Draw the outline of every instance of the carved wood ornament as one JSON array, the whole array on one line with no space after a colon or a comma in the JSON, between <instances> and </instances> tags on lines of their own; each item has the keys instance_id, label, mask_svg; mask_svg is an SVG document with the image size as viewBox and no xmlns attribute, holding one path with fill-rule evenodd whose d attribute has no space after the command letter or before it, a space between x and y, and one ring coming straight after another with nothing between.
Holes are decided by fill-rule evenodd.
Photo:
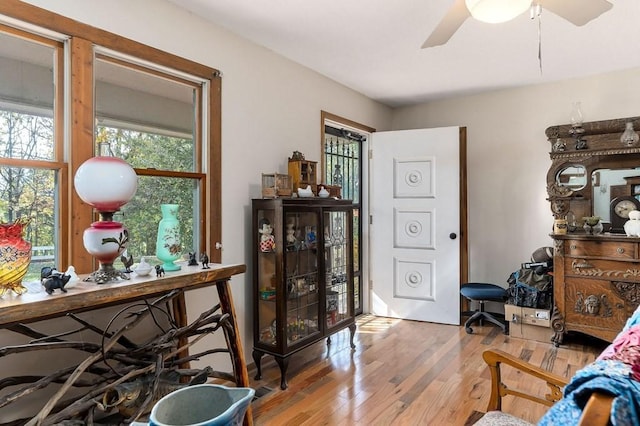
<instances>
[{"instance_id":1,"label":"carved wood ornament","mask_svg":"<svg viewBox=\"0 0 640 426\"><path fill-rule=\"evenodd\" d=\"M594 294L589 295L585 298L583 293L577 291L576 296L576 301L574 309L576 313L593 316L612 317L612 309L605 294L602 294L598 296Z\"/></svg>"},{"instance_id":2,"label":"carved wood ornament","mask_svg":"<svg viewBox=\"0 0 640 426\"><path fill-rule=\"evenodd\" d=\"M640 303L640 287L637 283L614 281L611 282L611 286L616 295L617 295L625 301L625 306L627 307L627 311L633 312L637 308Z\"/></svg>"},{"instance_id":3,"label":"carved wood ornament","mask_svg":"<svg viewBox=\"0 0 640 426\"><path fill-rule=\"evenodd\" d=\"M640 277L640 269L612 270L604 270L595 267L590 263L583 259L576 259L572 261L572 272L578 275L593 277L614 277L629 278Z\"/></svg>"}]
</instances>

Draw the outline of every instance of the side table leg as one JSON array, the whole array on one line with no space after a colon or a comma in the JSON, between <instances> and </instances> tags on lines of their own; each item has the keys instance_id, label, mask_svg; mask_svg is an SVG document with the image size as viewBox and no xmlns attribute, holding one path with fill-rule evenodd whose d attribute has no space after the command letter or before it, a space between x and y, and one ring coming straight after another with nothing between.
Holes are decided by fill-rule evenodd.
<instances>
[{"instance_id":1,"label":"side table leg","mask_svg":"<svg viewBox=\"0 0 640 426\"><path fill-rule=\"evenodd\" d=\"M232 324L233 334L227 343L229 347L235 380L238 387L249 387L250 384L239 331L235 311L233 300L230 287L229 280L216 281L216 286L219 296L222 313L229 313ZM249 426L253 425L253 420L251 406L249 406L244 419L244 425Z\"/></svg>"},{"instance_id":2,"label":"side table leg","mask_svg":"<svg viewBox=\"0 0 640 426\"><path fill-rule=\"evenodd\" d=\"M173 299L172 306L174 314L174 318L178 325L182 327L188 325L187 313L185 297L184 292L181 292L177 297ZM178 346L186 348L178 354L178 358L188 358L189 353L188 349L188 338L183 336L178 339ZM186 369L190 368L190 362L186 362L182 364L181 363L180 368Z\"/></svg>"}]
</instances>

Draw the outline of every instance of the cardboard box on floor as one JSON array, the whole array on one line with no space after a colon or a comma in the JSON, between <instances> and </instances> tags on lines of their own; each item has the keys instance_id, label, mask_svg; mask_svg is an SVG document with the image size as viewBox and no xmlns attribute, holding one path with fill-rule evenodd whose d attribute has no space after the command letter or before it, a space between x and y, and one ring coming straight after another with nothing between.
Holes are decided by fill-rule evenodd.
<instances>
[{"instance_id":1,"label":"cardboard box on floor","mask_svg":"<svg viewBox=\"0 0 640 426\"><path fill-rule=\"evenodd\" d=\"M509 322L509 335L513 337L526 339L549 343L553 334L550 325L550 310L522 307L513 305L505 304L505 320Z\"/></svg>"}]
</instances>

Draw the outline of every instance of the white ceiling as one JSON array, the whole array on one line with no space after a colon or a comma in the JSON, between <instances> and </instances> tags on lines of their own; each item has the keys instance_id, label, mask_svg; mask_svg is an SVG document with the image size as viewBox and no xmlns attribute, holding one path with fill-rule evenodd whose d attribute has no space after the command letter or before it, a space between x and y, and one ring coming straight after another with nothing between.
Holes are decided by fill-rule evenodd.
<instances>
[{"instance_id":1,"label":"white ceiling","mask_svg":"<svg viewBox=\"0 0 640 426\"><path fill-rule=\"evenodd\" d=\"M559 17L543 10L541 22L542 73L538 61L538 21L529 19L528 12L505 24L484 24L469 18L446 45L428 49L419 49L454 0L168 0L214 23L320 73L373 99L394 107L454 96L504 88L555 81L636 67L640 67L640 0L610 0L614 5L612 9L584 26L578 27Z\"/></svg>"}]
</instances>

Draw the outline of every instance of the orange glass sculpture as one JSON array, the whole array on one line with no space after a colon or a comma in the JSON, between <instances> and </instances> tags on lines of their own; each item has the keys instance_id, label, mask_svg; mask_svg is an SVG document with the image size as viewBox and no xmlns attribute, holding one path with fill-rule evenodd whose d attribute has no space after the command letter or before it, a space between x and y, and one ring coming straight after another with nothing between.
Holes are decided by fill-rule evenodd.
<instances>
[{"instance_id":1,"label":"orange glass sculpture","mask_svg":"<svg viewBox=\"0 0 640 426\"><path fill-rule=\"evenodd\" d=\"M22 279L27 272L31 258L31 244L23 238L24 229L29 222L29 219L21 218L10 224L6 223L0 224L0 297L4 296L6 292L10 290L19 295L24 294L27 290L22 284Z\"/></svg>"}]
</instances>

